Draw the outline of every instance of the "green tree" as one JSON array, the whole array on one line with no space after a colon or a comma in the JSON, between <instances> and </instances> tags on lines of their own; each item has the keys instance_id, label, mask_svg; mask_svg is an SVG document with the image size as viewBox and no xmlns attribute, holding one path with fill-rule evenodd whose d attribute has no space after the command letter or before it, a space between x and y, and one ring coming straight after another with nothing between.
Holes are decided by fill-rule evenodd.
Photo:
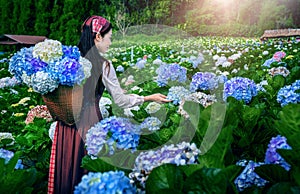
<instances>
[{"instance_id":1,"label":"green tree","mask_svg":"<svg viewBox=\"0 0 300 194\"><path fill-rule=\"evenodd\" d=\"M262 4L261 10L259 15L258 26L261 30L273 29L278 27L277 22L287 14L287 10L285 6L283 5L279 5L276 1L272 0L264 0Z\"/></svg>"},{"instance_id":2,"label":"green tree","mask_svg":"<svg viewBox=\"0 0 300 194\"><path fill-rule=\"evenodd\" d=\"M54 39L61 41L63 38L64 34L59 30L60 26L60 17L62 16L63 2L61 1L55 1L53 7L51 14L50 32L49 38Z\"/></svg>"},{"instance_id":3,"label":"green tree","mask_svg":"<svg viewBox=\"0 0 300 194\"><path fill-rule=\"evenodd\" d=\"M50 25L49 25L51 21L51 10L53 5L47 0L36 0L35 3L35 8L36 16L34 28L36 33L36 35L41 35L46 36L48 37L50 33Z\"/></svg>"},{"instance_id":4,"label":"green tree","mask_svg":"<svg viewBox=\"0 0 300 194\"><path fill-rule=\"evenodd\" d=\"M261 7L262 1L260 0L243 0L240 4L240 16L239 14L240 19L239 21L240 23L250 25L257 24L259 18L259 14Z\"/></svg>"},{"instance_id":5,"label":"green tree","mask_svg":"<svg viewBox=\"0 0 300 194\"><path fill-rule=\"evenodd\" d=\"M11 33L10 29L11 25L13 5L13 1L1 0L0 1L0 9L1 11L0 18L1 16L0 21L1 22L0 29L0 34L9 33Z\"/></svg>"},{"instance_id":6,"label":"green tree","mask_svg":"<svg viewBox=\"0 0 300 194\"><path fill-rule=\"evenodd\" d=\"M17 28L19 33L22 34L35 34L34 28L35 14L32 14L31 11L36 9L34 7L34 2L31 0L22 0L24 1L19 1L20 8L19 12L20 11L18 19L18 24Z\"/></svg>"},{"instance_id":7,"label":"green tree","mask_svg":"<svg viewBox=\"0 0 300 194\"><path fill-rule=\"evenodd\" d=\"M10 29L10 33L15 34L21 34L20 29L18 26L20 21L19 19L20 15L19 15L21 10L20 9L20 1L18 0L13 0L13 7L11 21L9 28Z\"/></svg>"}]
</instances>

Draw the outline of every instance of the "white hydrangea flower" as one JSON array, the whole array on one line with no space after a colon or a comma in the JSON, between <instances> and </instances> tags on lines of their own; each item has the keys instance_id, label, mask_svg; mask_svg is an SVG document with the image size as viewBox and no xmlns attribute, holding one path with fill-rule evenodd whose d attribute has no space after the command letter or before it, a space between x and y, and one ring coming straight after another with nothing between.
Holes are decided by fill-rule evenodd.
<instances>
[{"instance_id":1,"label":"white hydrangea flower","mask_svg":"<svg viewBox=\"0 0 300 194\"><path fill-rule=\"evenodd\" d=\"M33 50L33 57L38 58L47 63L48 63L52 60L55 60L60 58L63 54L62 48L62 44L58 41L56 40L46 39L45 41L37 43L34 47Z\"/></svg>"},{"instance_id":2,"label":"white hydrangea flower","mask_svg":"<svg viewBox=\"0 0 300 194\"><path fill-rule=\"evenodd\" d=\"M85 77L86 78L90 77L91 75L92 64L91 63L88 59L85 58L80 56L79 61L80 64L82 65Z\"/></svg>"},{"instance_id":3,"label":"white hydrangea flower","mask_svg":"<svg viewBox=\"0 0 300 194\"><path fill-rule=\"evenodd\" d=\"M156 102L151 102L146 106L145 110L148 114L152 114L155 113L160 110L161 106L162 105Z\"/></svg>"}]
</instances>

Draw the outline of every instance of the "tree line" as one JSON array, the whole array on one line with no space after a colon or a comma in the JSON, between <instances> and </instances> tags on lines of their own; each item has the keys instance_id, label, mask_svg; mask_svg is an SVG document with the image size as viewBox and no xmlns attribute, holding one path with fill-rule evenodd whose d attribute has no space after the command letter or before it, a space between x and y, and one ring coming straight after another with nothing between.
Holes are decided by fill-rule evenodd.
<instances>
[{"instance_id":1,"label":"tree line","mask_svg":"<svg viewBox=\"0 0 300 194\"><path fill-rule=\"evenodd\" d=\"M260 36L265 29L288 28L296 28L300 26L300 0L129 0L55 0L51 1L47 0L0 0L1 19L0 34L14 34L41 35L58 40L65 44L77 44L80 34L81 23L90 15L101 15L111 21L115 30L119 30L126 33L126 29L130 26L146 24L160 24L175 27L183 30L194 35L244 36Z\"/></svg>"}]
</instances>

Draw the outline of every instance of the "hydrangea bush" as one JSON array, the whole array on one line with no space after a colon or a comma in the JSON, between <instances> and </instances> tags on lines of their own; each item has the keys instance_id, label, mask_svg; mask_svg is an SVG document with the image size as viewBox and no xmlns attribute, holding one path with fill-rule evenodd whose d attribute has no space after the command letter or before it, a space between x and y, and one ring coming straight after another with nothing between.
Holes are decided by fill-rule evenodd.
<instances>
[{"instance_id":1,"label":"hydrangea bush","mask_svg":"<svg viewBox=\"0 0 300 194\"><path fill-rule=\"evenodd\" d=\"M172 144L170 145L166 145L156 150L152 150L144 152L141 152L138 156L135 161L134 167L132 171L129 175L129 178L138 185L139 185L143 188L145 186L145 182L148 176L154 168L163 164L167 164L167 163L179 165L195 164L199 163L197 159L200 153L200 151L194 143L183 142L176 145Z\"/></svg>"},{"instance_id":2,"label":"hydrangea bush","mask_svg":"<svg viewBox=\"0 0 300 194\"><path fill-rule=\"evenodd\" d=\"M122 150L130 149L135 150L138 144L140 136L140 126L133 124L129 119L115 116L111 116L102 120L89 129L86 138L86 147L88 154L93 157L97 157L98 153L102 150L104 146L107 146L110 154L113 154L115 150L115 147Z\"/></svg>"},{"instance_id":3,"label":"hydrangea bush","mask_svg":"<svg viewBox=\"0 0 300 194\"><path fill-rule=\"evenodd\" d=\"M223 98L225 102L229 96L233 97L238 100L243 100L247 103L249 103L251 101L252 97L257 95L257 87L254 81L248 78L239 77L235 77L225 82L224 87Z\"/></svg>"},{"instance_id":4,"label":"hydrangea bush","mask_svg":"<svg viewBox=\"0 0 300 194\"><path fill-rule=\"evenodd\" d=\"M277 136L272 138L268 146L268 148L266 152L265 161L266 164L278 164L280 165L287 170L289 170L291 166L275 151L278 149L292 149L287 143L287 139L284 137L279 135Z\"/></svg>"},{"instance_id":5,"label":"hydrangea bush","mask_svg":"<svg viewBox=\"0 0 300 194\"><path fill-rule=\"evenodd\" d=\"M159 87L162 87L167 85L169 81L178 81L179 83L183 83L186 81L187 77L187 72L186 68L183 67L176 63L172 63L174 64L164 64L160 65L158 69L156 71L157 75L157 79L156 81Z\"/></svg>"},{"instance_id":6,"label":"hydrangea bush","mask_svg":"<svg viewBox=\"0 0 300 194\"><path fill-rule=\"evenodd\" d=\"M245 190L245 189L253 186L262 187L268 182L257 175L258 174L254 172L255 168L264 164L265 163L257 163L251 160L249 161L243 160L238 162L237 163L236 165L240 166L245 167L241 174L234 180L234 182L238 190L238 191L242 191Z\"/></svg>"},{"instance_id":7,"label":"hydrangea bush","mask_svg":"<svg viewBox=\"0 0 300 194\"><path fill-rule=\"evenodd\" d=\"M95 193L108 194L118 193L131 194L137 193L136 192L135 186L131 185L129 178L124 175L126 174L122 171L110 171L102 173L98 172L90 172L86 175L83 176L81 182L76 186L75 187L74 194L91 194Z\"/></svg>"},{"instance_id":8,"label":"hydrangea bush","mask_svg":"<svg viewBox=\"0 0 300 194\"><path fill-rule=\"evenodd\" d=\"M300 92L299 94L300 86L300 80L296 80L295 82L290 85L287 85L283 87L278 91L277 98L277 102L281 104L282 107L287 105L291 103L296 104L300 102Z\"/></svg>"}]
</instances>

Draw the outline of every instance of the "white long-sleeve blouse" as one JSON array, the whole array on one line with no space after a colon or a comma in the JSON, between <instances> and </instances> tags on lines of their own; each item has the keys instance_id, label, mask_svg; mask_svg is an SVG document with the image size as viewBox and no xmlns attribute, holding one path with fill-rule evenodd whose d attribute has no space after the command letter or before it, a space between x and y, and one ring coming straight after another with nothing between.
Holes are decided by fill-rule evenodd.
<instances>
[{"instance_id":1,"label":"white long-sleeve blouse","mask_svg":"<svg viewBox=\"0 0 300 194\"><path fill-rule=\"evenodd\" d=\"M109 94L111 95L114 101L119 107L123 108L127 108L139 105L143 103L144 101L144 97L136 94L126 94L121 87L117 77L115 69L112 64L111 61L109 64L110 68L106 68L105 62L103 65L102 81Z\"/></svg>"}]
</instances>

